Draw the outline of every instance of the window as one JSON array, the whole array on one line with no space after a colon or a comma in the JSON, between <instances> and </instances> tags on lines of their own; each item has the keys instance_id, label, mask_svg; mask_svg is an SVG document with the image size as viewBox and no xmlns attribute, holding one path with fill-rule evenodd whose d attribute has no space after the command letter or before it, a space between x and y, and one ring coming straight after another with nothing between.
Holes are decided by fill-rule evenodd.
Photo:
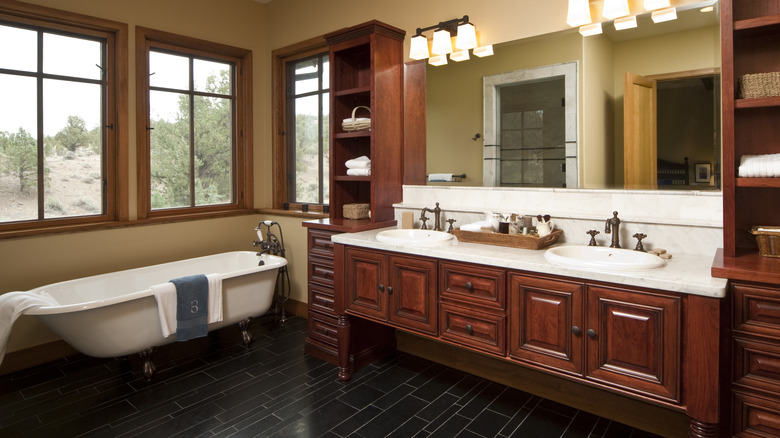
<instances>
[{"instance_id":1,"label":"window","mask_svg":"<svg viewBox=\"0 0 780 438\"><path fill-rule=\"evenodd\" d=\"M287 178L287 201L291 203L310 204L328 204L329 192L328 184L329 178L329 71L328 54L326 53L287 63L287 134Z\"/></svg>"},{"instance_id":2,"label":"window","mask_svg":"<svg viewBox=\"0 0 780 438\"><path fill-rule=\"evenodd\" d=\"M124 50L120 53L120 42L126 42L126 26L116 23L30 5L0 5L0 141L0 231L16 231L66 225L87 224L122 218L127 214L116 202L125 196L120 187L115 157L124 153L126 145L125 127L116 119L120 107L127 102L118 94Z\"/></svg>"},{"instance_id":3,"label":"window","mask_svg":"<svg viewBox=\"0 0 780 438\"><path fill-rule=\"evenodd\" d=\"M249 208L251 187L251 131L251 51L140 28L137 32L138 67L137 78L139 91L138 112L139 164L142 168L139 179L139 218L228 211Z\"/></svg>"},{"instance_id":4,"label":"window","mask_svg":"<svg viewBox=\"0 0 780 438\"><path fill-rule=\"evenodd\" d=\"M272 82L279 85L273 88L272 102L274 110L272 138L273 144L273 208L283 208L288 205L291 210L299 210L305 204L310 212L321 212L329 200L329 73L328 48L323 37L318 37L287 47L272 52Z\"/></svg>"}]
</instances>

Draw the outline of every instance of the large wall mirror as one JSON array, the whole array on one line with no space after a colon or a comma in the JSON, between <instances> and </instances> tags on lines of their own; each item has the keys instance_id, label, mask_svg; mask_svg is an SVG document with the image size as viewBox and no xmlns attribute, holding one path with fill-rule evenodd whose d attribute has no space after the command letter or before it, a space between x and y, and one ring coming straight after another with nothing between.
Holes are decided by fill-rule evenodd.
<instances>
[{"instance_id":1,"label":"large wall mirror","mask_svg":"<svg viewBox=\"0 0 780 438\"><path fill-rule=\"evenodd\" d=\"M720 35L717 3L712 12L701 12L702 7L714 4L709 1L680 7L677 20L654 24L648 15L639 15L637 28L616 31L611 23L605 23L603 35L583 37L574 29L495 45L494 56L434 67L426 66L426 158L428 174L466 174L459 182L429 184L588 188L703 190L720 190ZM501 108L485 110L485 106L498 104L486 100L486 82L496 77L525 77L524 71L554 70L561 65L576 65L576 105L573 111L566 110L566 126L575 129L575 135L541 135L544 116L540 109L531 109L525 102L500 100L506 106L505 125L514 131L502 136L500 130L491 133L493 123L488 117L491 112L500 118ZM540 150L506 153L505 157L516 161L487 166L485 159L495 159L495 144L521 138L520 125L529 129L521 135L551 138L552 144L525 143ZM550 120L566 106L566 87L554 86L553 74L549 80L537 80L538 88L547 87L553 94L542 100L560 102L561 109L549 111ZM535 157L547 157L553 149L564 150L566 156L560 162L534 163ZM547 175L511 175L511 169L550 169ZM485 168L506 169L507 175L489 175ZM538 94L518 88L512 94L521 97ZM508 151L520 147L509 144ZM519 125L523 117L528 124ZM568 171L569 175L552 175Z\"/></svg>"}]
</instances>

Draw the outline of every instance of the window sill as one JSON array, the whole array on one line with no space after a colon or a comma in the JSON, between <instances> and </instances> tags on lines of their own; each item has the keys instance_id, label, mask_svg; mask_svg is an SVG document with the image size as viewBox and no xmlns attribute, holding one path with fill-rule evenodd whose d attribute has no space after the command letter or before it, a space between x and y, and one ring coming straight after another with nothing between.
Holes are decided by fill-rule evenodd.
<instances>
[{"instance_id":1,"label":"window sill","mask_svg":"<svg viewBox=\"0 0 780 438\"><path fill-rule=\"evenodd\" d=\"M304 212L300 210L289 210L269 208L263 208L261 209L257 209L257 212L261 214L271 214L281 216L292 217L296 217L308 220L319 219L325 219L329 218L329 214L326 214L318 212Z\"/></svg>"}]
</instances>

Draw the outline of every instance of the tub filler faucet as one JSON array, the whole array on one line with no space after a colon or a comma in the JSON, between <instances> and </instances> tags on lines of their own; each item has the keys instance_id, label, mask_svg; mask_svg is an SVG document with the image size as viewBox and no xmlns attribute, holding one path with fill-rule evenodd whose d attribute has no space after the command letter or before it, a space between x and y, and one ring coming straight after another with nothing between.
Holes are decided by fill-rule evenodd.
<instances>
[{"instance_id":1,"label":"tub filler faucet","mask_svg":"<svg viewBox=\"0 0 780 438\"><path fill-rule=\"evenodd\" d=\"M425 215L426 212L434 213L435 222L434 229L436 231L442 231L441 224L441 209L438 202L435 203L435 208L431 209L427 207L422 209L421 214L420 220L422 221L422 225L421 229L428 229L426 224L427 218Z\"/></svg>"},{"instance_id":2,"label":"tub filler faucet","mask_svg":"<svg viewBox=\"0 0 780 438\"><path fill-rule=\"evenodd\" d=\"M618 217L618 212L613 210L613 217L606 220L605 229L605 233L608 234L612 233L612 239L610 247L615 248L620 248L619 237L619 229L621 221Z\"/></svg>"}]
</instances>

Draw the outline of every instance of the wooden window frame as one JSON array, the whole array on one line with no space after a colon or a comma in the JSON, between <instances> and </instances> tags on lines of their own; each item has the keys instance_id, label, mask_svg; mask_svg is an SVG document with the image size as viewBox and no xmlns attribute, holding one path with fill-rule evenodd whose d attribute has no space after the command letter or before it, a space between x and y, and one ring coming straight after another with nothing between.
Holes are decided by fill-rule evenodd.
<instances>
[{"instance_id":1,"label":"wooden window frame","mask_svg":"<svg viewBox=\"0 0 780 438\"><path fill-rule=\"evenodd\" d=\"M138 193L137 213L139 219L167 218L193 216L204 216L208 217L252 211L253 207L253 190L252 147L253 143L252 78L252 52L249 50L152 29L136 26L136 137L137 141ZM235 67L234 90L235 125L233 161L233 202L224 204L152 210L150 188L150 145L149 72L149 52L152 47L156 49L185 54L232 63Z\"/></svg>"},{"instance_id":2,"label":"wooden window frame","mask_svg":"<svg viewBox=\"0 0 780 438\"><path fill-rule=\"evenodd\" d=\"M0 224L0 238L21 237L51 232L59 232L103 227L106 223L129 220L128 168L119 164L127 162L128 150L128 28L126 24L61 10L14 1L5 1L0 4L0 20L12 23L32 26L86 36L98 37L105 40L107 57L106 66L106 107L104 136L105 140L102 162L104 167L104 214L85 216L29 220Z\"/></svg>"},{"instance_id":3,"label":"wooden window frame","mask_svg":"<svg viewBox=\"0 0 780 438\"><path fill-rule=\"evenodd\" d=\"M274 209L282 209L287 200L288 187L286 175L288 166L286 129L287 117L286 89L287 85L286 65L290 62L305 58L327 51L328 47L324 38L320 36L289 46L272 51L272 106L273 110L272 129L272 163L273 195L272 200ZM300 211L302 206L293 203L289 205L288 209ZM322 212L322 206L308 206L310 211Z\"/></svg>"}]
</instances>

